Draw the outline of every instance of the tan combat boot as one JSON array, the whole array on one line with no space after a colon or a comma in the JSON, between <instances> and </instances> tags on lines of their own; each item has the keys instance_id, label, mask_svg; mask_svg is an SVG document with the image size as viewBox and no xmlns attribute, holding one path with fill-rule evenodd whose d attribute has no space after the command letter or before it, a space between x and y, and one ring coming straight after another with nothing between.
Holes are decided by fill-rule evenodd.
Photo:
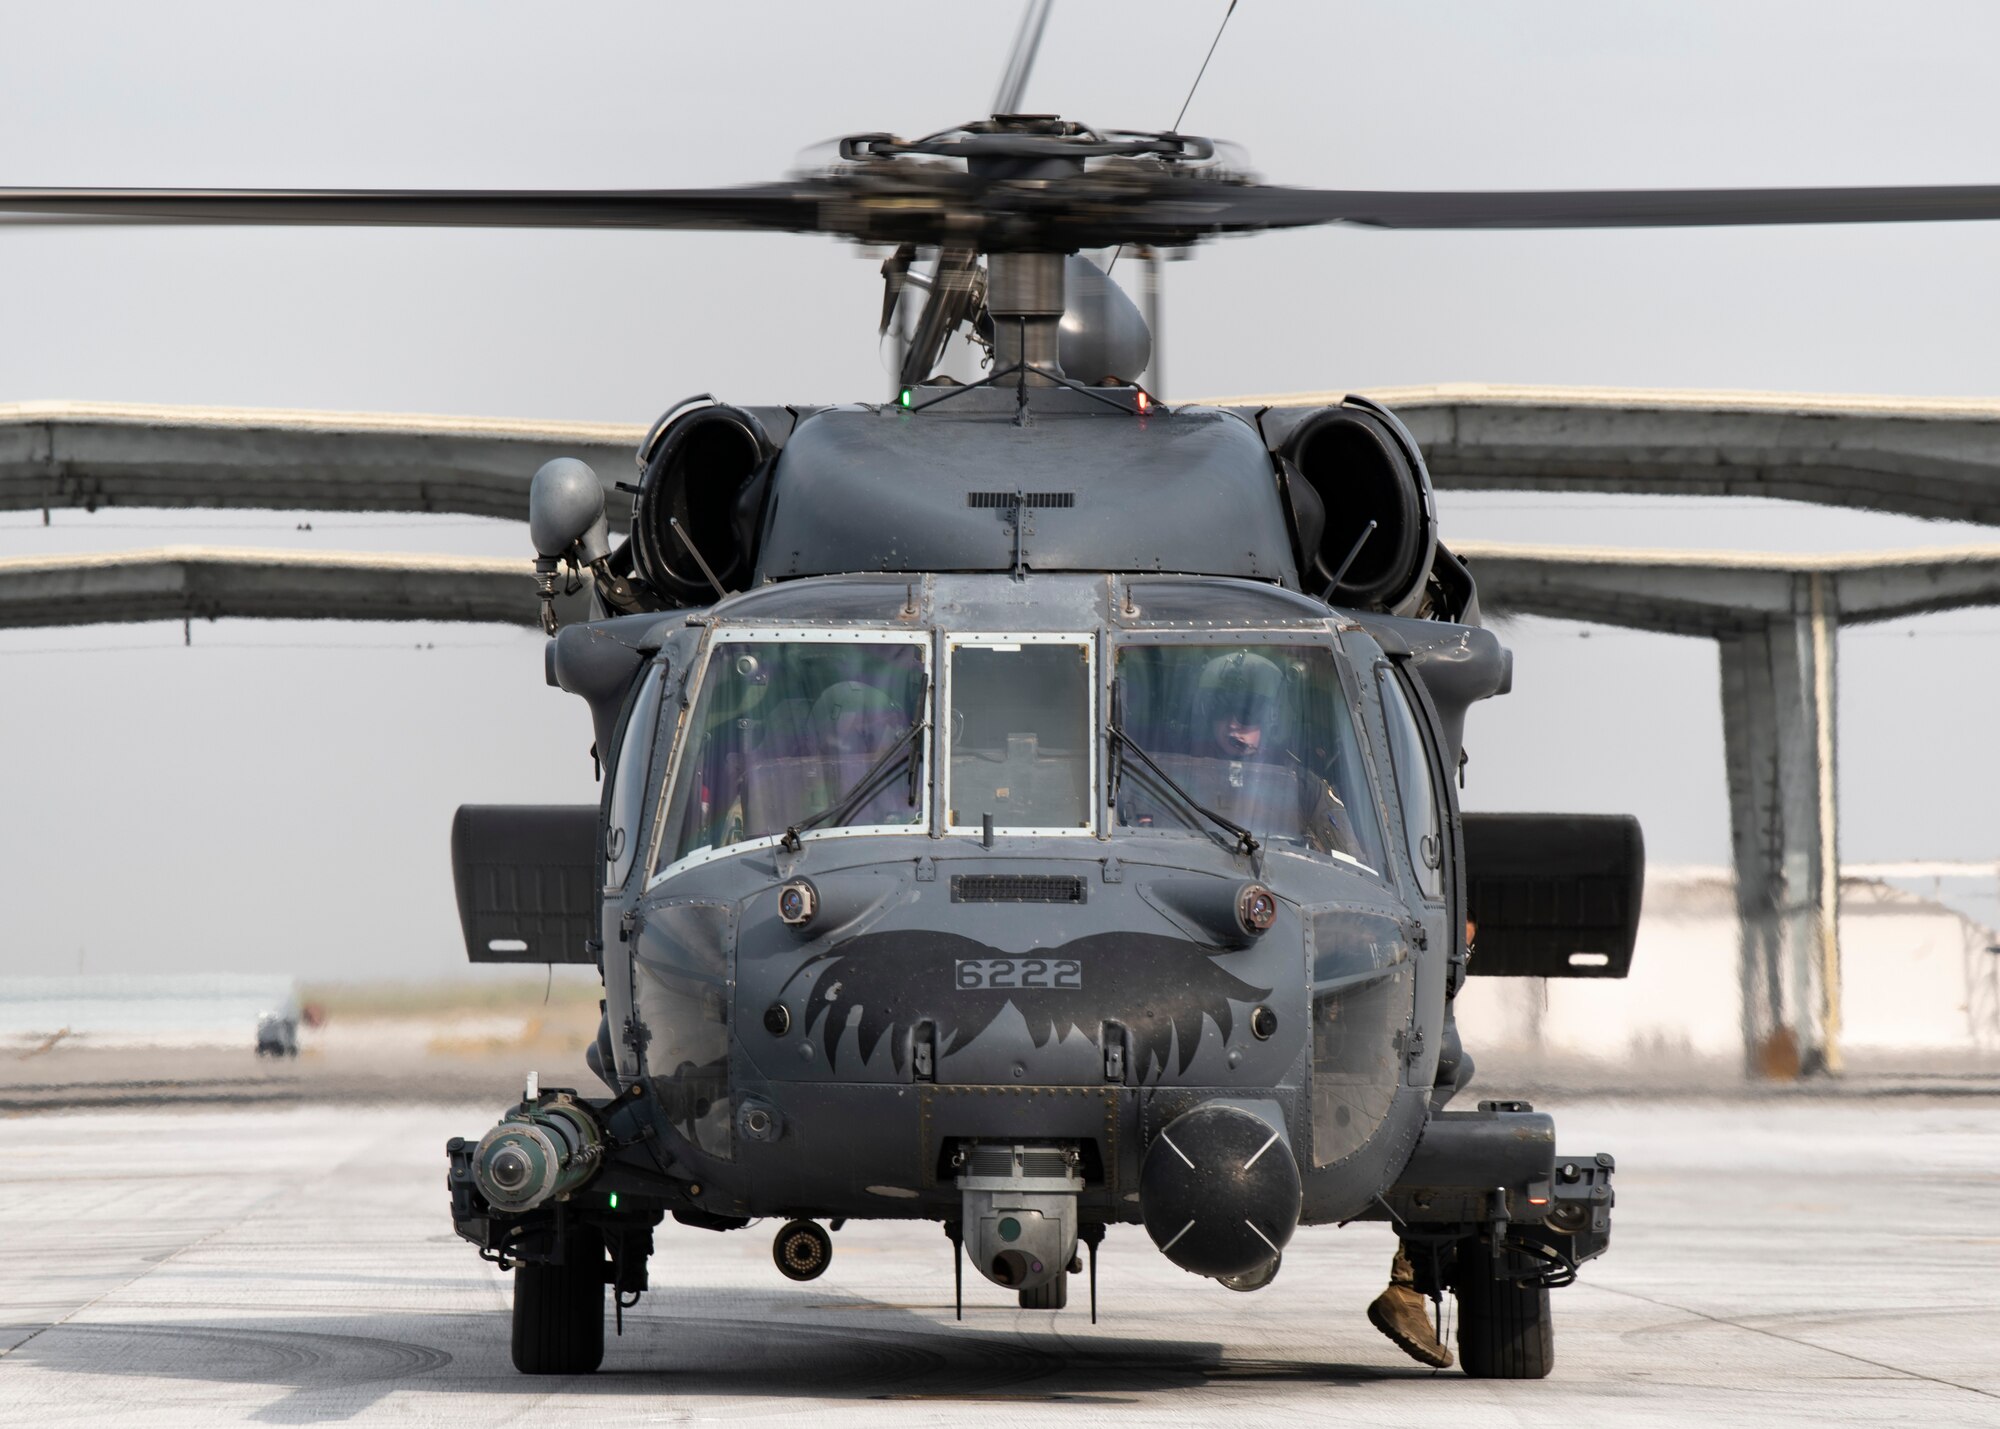
<instances>
[{"instance_id":1,"label":"tan combat boot","mask_svg":"<svg viewBox=\"0 0 2000 1429\"><path fill-rule=\"evenodd\" d=\"M1453 1363L1452 1351L1438 1340L1431 1320L1429 1302L1415 1289L1413 1268L1400 1242L1392 1266L1390 1284L1369 1307L1368 1316L1373 1324L1415 1360L1434 1368L1449 1368Z\"/></svg>"}]
</instances>

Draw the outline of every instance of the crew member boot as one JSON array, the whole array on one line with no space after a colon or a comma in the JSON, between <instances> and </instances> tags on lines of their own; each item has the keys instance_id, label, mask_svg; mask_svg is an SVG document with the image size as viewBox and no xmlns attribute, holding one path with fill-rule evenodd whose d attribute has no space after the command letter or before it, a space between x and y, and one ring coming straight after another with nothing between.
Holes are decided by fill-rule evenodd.
<instances>
[{"instance_id":1,"label":"crew member boot","mask_svg":"<svg viewBox=\"0 0 2000 1429\"><path fill-rule=\"evenodd\" d=\"M1393 1261L1389 1286L1370 1305L1367 1316L1377 1328L1414 1359L1432 1368L1449 1368L1453 1363L1452 1351L1437 1339L1430 1314L1430 1304L1415 1288L1413 1270L1406 1251L1400 1242Z\"/></svg>"}]
</instances>

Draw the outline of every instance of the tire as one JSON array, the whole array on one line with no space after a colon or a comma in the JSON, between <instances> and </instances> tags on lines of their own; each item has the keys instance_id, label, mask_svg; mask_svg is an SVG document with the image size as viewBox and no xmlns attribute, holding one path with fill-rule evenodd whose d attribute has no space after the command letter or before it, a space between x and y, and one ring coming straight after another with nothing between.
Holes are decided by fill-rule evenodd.
<instances>
[{"instance_id":1,"label":"tire","mask_svg":"<svg viewBox=\"0 0 2000 1429\"><path fill-rule=\"evenodd\" d=\"M1019 1308L1031 1310L1061 1310L1066 1308L1068 1300L1068 1273L1061 1273L1042 1287L1018 1291Z\"/></svg>"},{"instance_id":2,"label":"tire","mask_svg":"<svg viewBox=\"0 0 2000 1429\"><path fill-rule=\"evenodd\" d=\"M1457 1338L1460 1364L1468 1377L1500 1379L1540 1379L1549 1376L1555 1363L1548 1288L1535 1282L1524 1286L1494 1275L1489 1247L1471 1240L1461 1247L1455 1292L1458 1312ZM1508 1274L1530 1275L1539 1270L1525 1257L1510 1254L1502 1264Z\"/></svg>"},{"instance_id":3,"label":"tire","mask_svg":"<svg viewBox=\"0 0 2000 1429\"><path fill-rule=\"evenodd\" d=\"M516 1268L512 1323L512 1360L518 1372L536 1375L570 1375L594 1372L603 1360L606 1249L599 1231L572 1225L567 1240L568 1259L561 1265L522 1264Z\"/></svg>"}]
</instances>

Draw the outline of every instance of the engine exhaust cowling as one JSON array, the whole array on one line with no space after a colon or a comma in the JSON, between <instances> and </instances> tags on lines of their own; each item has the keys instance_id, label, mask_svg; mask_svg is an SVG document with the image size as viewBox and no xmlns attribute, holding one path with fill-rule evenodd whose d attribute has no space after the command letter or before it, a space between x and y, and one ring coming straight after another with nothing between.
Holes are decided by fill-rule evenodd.
<instances>
[{"instance_id":1,"label":"engine exhaust cowling","mask_svg":"<svg viewBox=\"0 0 2000 1429\"><path fill-rule=\"evenodd\" d=\"M1437 547L1435 505L1428 475L1415 443L1391 413L1352 397L1340 406L1316 410L1295 421L1277 449L1286 471L1303 587L1317 596L1339 577L1327 598L1332 604L1398 615L1413 615L1421 605Z\"/></svg>"},{"instance_id":2,"label":"engine exhaust cowling","mask_svg":"<svg viewBox=\"0 0 2000 1429\"><path fill-rule=\"evenodd\" d=\"M754 562L757 531L773 444L757 419L745 410L721 404L695 408L677 417L652 439L633 508L632 544L637 572L666 602L682 605L705 605L718 598L716 583L726 590L740 589L747 581Z\"/></svg>"}]
</instances>

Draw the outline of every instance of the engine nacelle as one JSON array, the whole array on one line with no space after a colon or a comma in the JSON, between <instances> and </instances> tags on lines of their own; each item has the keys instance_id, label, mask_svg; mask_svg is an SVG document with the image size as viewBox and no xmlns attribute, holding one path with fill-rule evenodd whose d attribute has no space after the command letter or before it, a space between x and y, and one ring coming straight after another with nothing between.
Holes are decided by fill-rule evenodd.
<instances>
[{"instance_id":1,"label":"engine nacelle","mask_svg":"<svg viewBox=\"0 0 2000 1429\"><path fill-rule=\"evenodd\" d=\"M1331 582L1330 604L1400 615L1414 614L1421 607L1437 548L1435 504L1427 471L1414 441L1392 414L1362 398L1349 397L1342 405L1301 414L1268 412L1264 424L1283 465L1303 588L1318 596Z\"/></svg>"},{"instance_id":2,"label":"engine nacelle","mask_svg":"<svg viewBox=\"0 0 2000 1429\"><path fill-rule=\"evenodd\" d=\"M647 463L633 504L632 543L636 572L668 604L705 605L718 598L717 585L726 591L744 588L751 570L774 446L758 419L741 408L719 404L695 408L674 418L649 441Z\"/></svg>"}]
</instances>

